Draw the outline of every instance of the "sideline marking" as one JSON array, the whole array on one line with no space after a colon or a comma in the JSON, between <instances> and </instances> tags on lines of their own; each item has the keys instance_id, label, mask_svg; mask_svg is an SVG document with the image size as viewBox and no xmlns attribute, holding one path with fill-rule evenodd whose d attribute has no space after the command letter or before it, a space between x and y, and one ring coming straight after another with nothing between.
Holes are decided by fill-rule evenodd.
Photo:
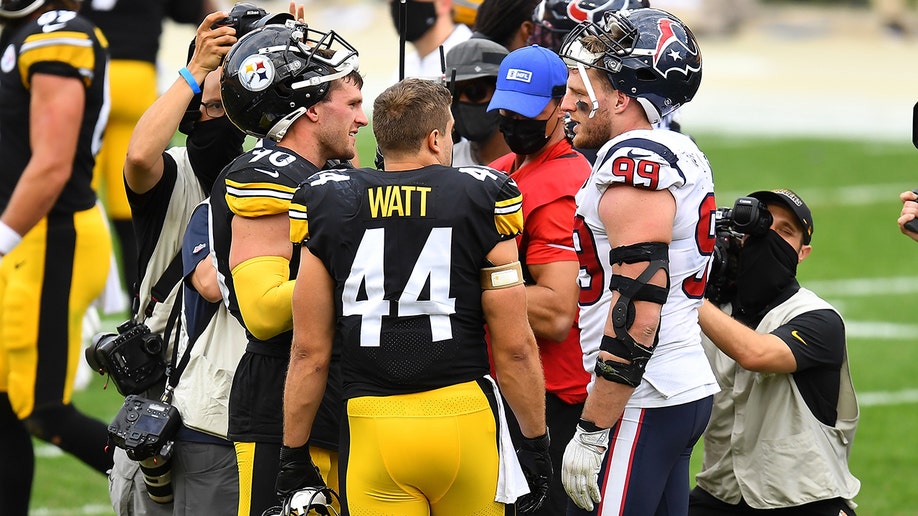
<instances>
[{"instance_id":1,"label":"sideline marking","mask_svg":"<svg viewBox=\"0 0 918 516\"><path fill-rule=\"evenodd\" d=\"M918 292L918 277L908 276L900 277L872 278L859 278L832 280L814 280L806 281L805 287L817 293L822 297L855 297L896 294L913 294Z\"/></svg>"},{"instance_id":2,"label":"sideline marking","mask_svg":"<svg viewBox=\"0 0 918 516\"><path fill-rule=\"evenodd\" d=\"M860 407L877 406L882 406L918 403L918 389L908 389L897 391L882 391L861 393L857 394L858 401Z\"/></svg>"},{"instance_id":3,"label":"sideline marking","mask_svg":"<svg viewBox=\"0 0 918 516\"><path fill-rule=\"evenodd\" d=\"M918 333L918 325L873 321L856 321L846 320L845 323L847 339L858 338L875 340L879 339L894 340L913 340Z\"/></svg>"}]
</instances>

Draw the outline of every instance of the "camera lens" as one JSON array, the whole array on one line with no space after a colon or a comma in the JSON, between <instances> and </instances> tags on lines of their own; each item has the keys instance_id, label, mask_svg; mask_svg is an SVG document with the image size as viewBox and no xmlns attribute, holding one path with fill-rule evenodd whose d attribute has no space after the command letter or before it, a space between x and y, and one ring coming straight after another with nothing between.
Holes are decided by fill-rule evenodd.
<instances>
[{"instance_id":1,"label":"camera lens","mask_svg":"<svg viewBox=\"0 0 918 516\"><path fill-rule=\"evenodd\" d=\"M773 220L771 214L767 209L766 204L756 198L748 197L740 197L735 203L732 211L733 225L736 231L745 234L757 236L764 234L770 227Z\"/></svg>"},{"instance_id":2,"label":"camera lens","mask_svg":"<svg viewBox=\"0 0 918 516\"><path fill-rule=\"evenodd\" d=\"M146 353L150 355L155 355L161 353L163 349L163 341L159 335L150 333L144 336L143 343L143 348Z\"/></svg>"},{"instance_id":3,"label":"camera lens","mask_svg":"<svg viewBox=\"0 0 918 516\"><path fill-rule=\"evenodd\" d=\"M101 374L106 374L107 370L101 358L103 356L100 349L107 346L111 340L118 336L111 333L97 333L92 339L92 343L85 349L84 354L86 360L89 366L95 371Z\"/></svg>"},{"instance_id":4,"label":"camera lens","mask_svg":"<svg viewBox=\"0 0 918 516\"><path fill-rule=\"evenodd\" d=\"M173 494L171 472L171 465L169 461L159 456L154 456L139 462L149 497L155 502L160 503L170 503L173 499Z\"/></svg>"}]
</instances>

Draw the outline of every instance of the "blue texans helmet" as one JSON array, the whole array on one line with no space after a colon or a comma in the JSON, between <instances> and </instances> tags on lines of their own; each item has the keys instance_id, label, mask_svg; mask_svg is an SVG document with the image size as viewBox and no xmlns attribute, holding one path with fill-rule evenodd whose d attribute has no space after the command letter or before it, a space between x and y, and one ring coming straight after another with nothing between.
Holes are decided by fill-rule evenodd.
<instances>
[{"instance_id":1,"label":"blue texans helmet","mask_svg":"<svg viewBox=\"0 0 918 516\"><path fill-rule=\"evenodd\" d=\"M652 124L693 99L700 85L702 74L702 58L699 44L690 29L671 13L655 8L642 9L605 12L600 22L583 22L570 32L561 47L560 55L570 69L579 69L585 83L589 81L583 68L588 67L604 71L613 88L639 100Z\"/></svg>"},{"instance_id":2,"label":"blue texans helmet","mask_svg":"<svg viewBox=\"0 0 918 516\"><path fill-rule=\"evenodd\" d=\"M534 26L534 31L529 43L536 44L558 52L563 41L567 34L579 24L586 21L599 22L605 12L627 9L649 8L649 0L541 0L536 6L533 12L532 19Z\"/></svg>"}]
</instances>

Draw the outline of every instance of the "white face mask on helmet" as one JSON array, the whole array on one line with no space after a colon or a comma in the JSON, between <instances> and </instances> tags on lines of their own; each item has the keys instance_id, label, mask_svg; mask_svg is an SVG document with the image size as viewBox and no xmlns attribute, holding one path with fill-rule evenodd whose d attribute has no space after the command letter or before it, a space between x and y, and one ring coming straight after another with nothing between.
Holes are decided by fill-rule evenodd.
<instances>
[{"instance_id":1,"label":"white face mask on helmet","mask_svg":"<svg viewBox=\"0 0 918 516\"><path fill-rule=\"evenodd\" d=\"M19 18L27 16L33 13L45 4L45 0L4 0L0 2L0 17L9 18Z\"/></svg>"},{"instance_id":2,"label":"white face mask on helmet","mask_svg":"<svg viewBox=\"0 0 918 516\"><path fill-rule=\"evenodd\" d=\"M270 508L264 512L262 516L339 516L339 513L332 504L335 500L340 506L340 501L336 492L329 488L306 487L297 491L287 498L283 506Z\"/></svg>"}]
</instances>

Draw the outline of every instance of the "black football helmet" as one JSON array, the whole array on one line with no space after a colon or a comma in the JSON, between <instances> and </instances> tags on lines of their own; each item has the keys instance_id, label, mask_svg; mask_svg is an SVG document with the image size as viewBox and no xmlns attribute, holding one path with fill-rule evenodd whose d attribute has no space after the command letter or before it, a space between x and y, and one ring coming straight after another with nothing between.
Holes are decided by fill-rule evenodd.
<instances>
[{"instance_id":1,"label":"black football helmet","mask_svg":"<svg viewBox=\"0 0 918 516\"><path fill-rule=\"evenodd\" d=\"M702 58L699 45L691 30L673 15L660 9L646 8L633 10L605 12L600 23L584 22L571 31L562 45L560 56L570 68L580 68L584 81L588 81L582 67L590 67L605 71L613 87L629 96L637 98L644 108L651 123L656 122L693 98L700 85L702 73Z\"/></svg>"},{"instance_id":2,"label":"black football helmet","mask_svg":"<svg viewBox=\"0 0 918 516\"><path fill-rule=\"evenodd\" d=\"M280 141L292 123L310 107L324 98L328 92L332 81L344 77L358 68L358 54L355 48L333 31L321 32L290 20L284 25L270 24L246 34L232 48L225 58L221 81L221 93L226 114L239 129L252 136Z\"/></svg>"},{"instance_id":3,"label":"black football helmet","mask_svg":"<svg viewBox=\"0 0 918 516\"><path fill-rule=\"evenodd\" d=\"M2 0L0 3L0 17L9 18L19 18L30 15L45 4L45 0Z\"/></svg>"},{"instance_id":4,"label":"black football helmet","mask_svg":"<svg viewBox=\"0 0 918 516\"><path fill-rule=\"evenodd\" d=\"M337 493L333 489L326 487L306 487L291 494L285 499L283 505L272 507L263 512L262 516L336 516L340 514L333 504L334 502L340 505L340 500Z\"/></svg>"},{"instance_id":5,"label":"black football helmet","mask_svg":"<svg viewBox=\"0 0 918 516\"><path fill-rule=\"evenodd\" d=\"M536 6L533 12L532 19L534 26L534 31L529 41L530 44L537 44L558 52L566 35L580 23L587 21L596 23L601 21L602 15L607 11L644 8L649 7L649 0L541 0Z\"/></svg>"}]
</instances>

